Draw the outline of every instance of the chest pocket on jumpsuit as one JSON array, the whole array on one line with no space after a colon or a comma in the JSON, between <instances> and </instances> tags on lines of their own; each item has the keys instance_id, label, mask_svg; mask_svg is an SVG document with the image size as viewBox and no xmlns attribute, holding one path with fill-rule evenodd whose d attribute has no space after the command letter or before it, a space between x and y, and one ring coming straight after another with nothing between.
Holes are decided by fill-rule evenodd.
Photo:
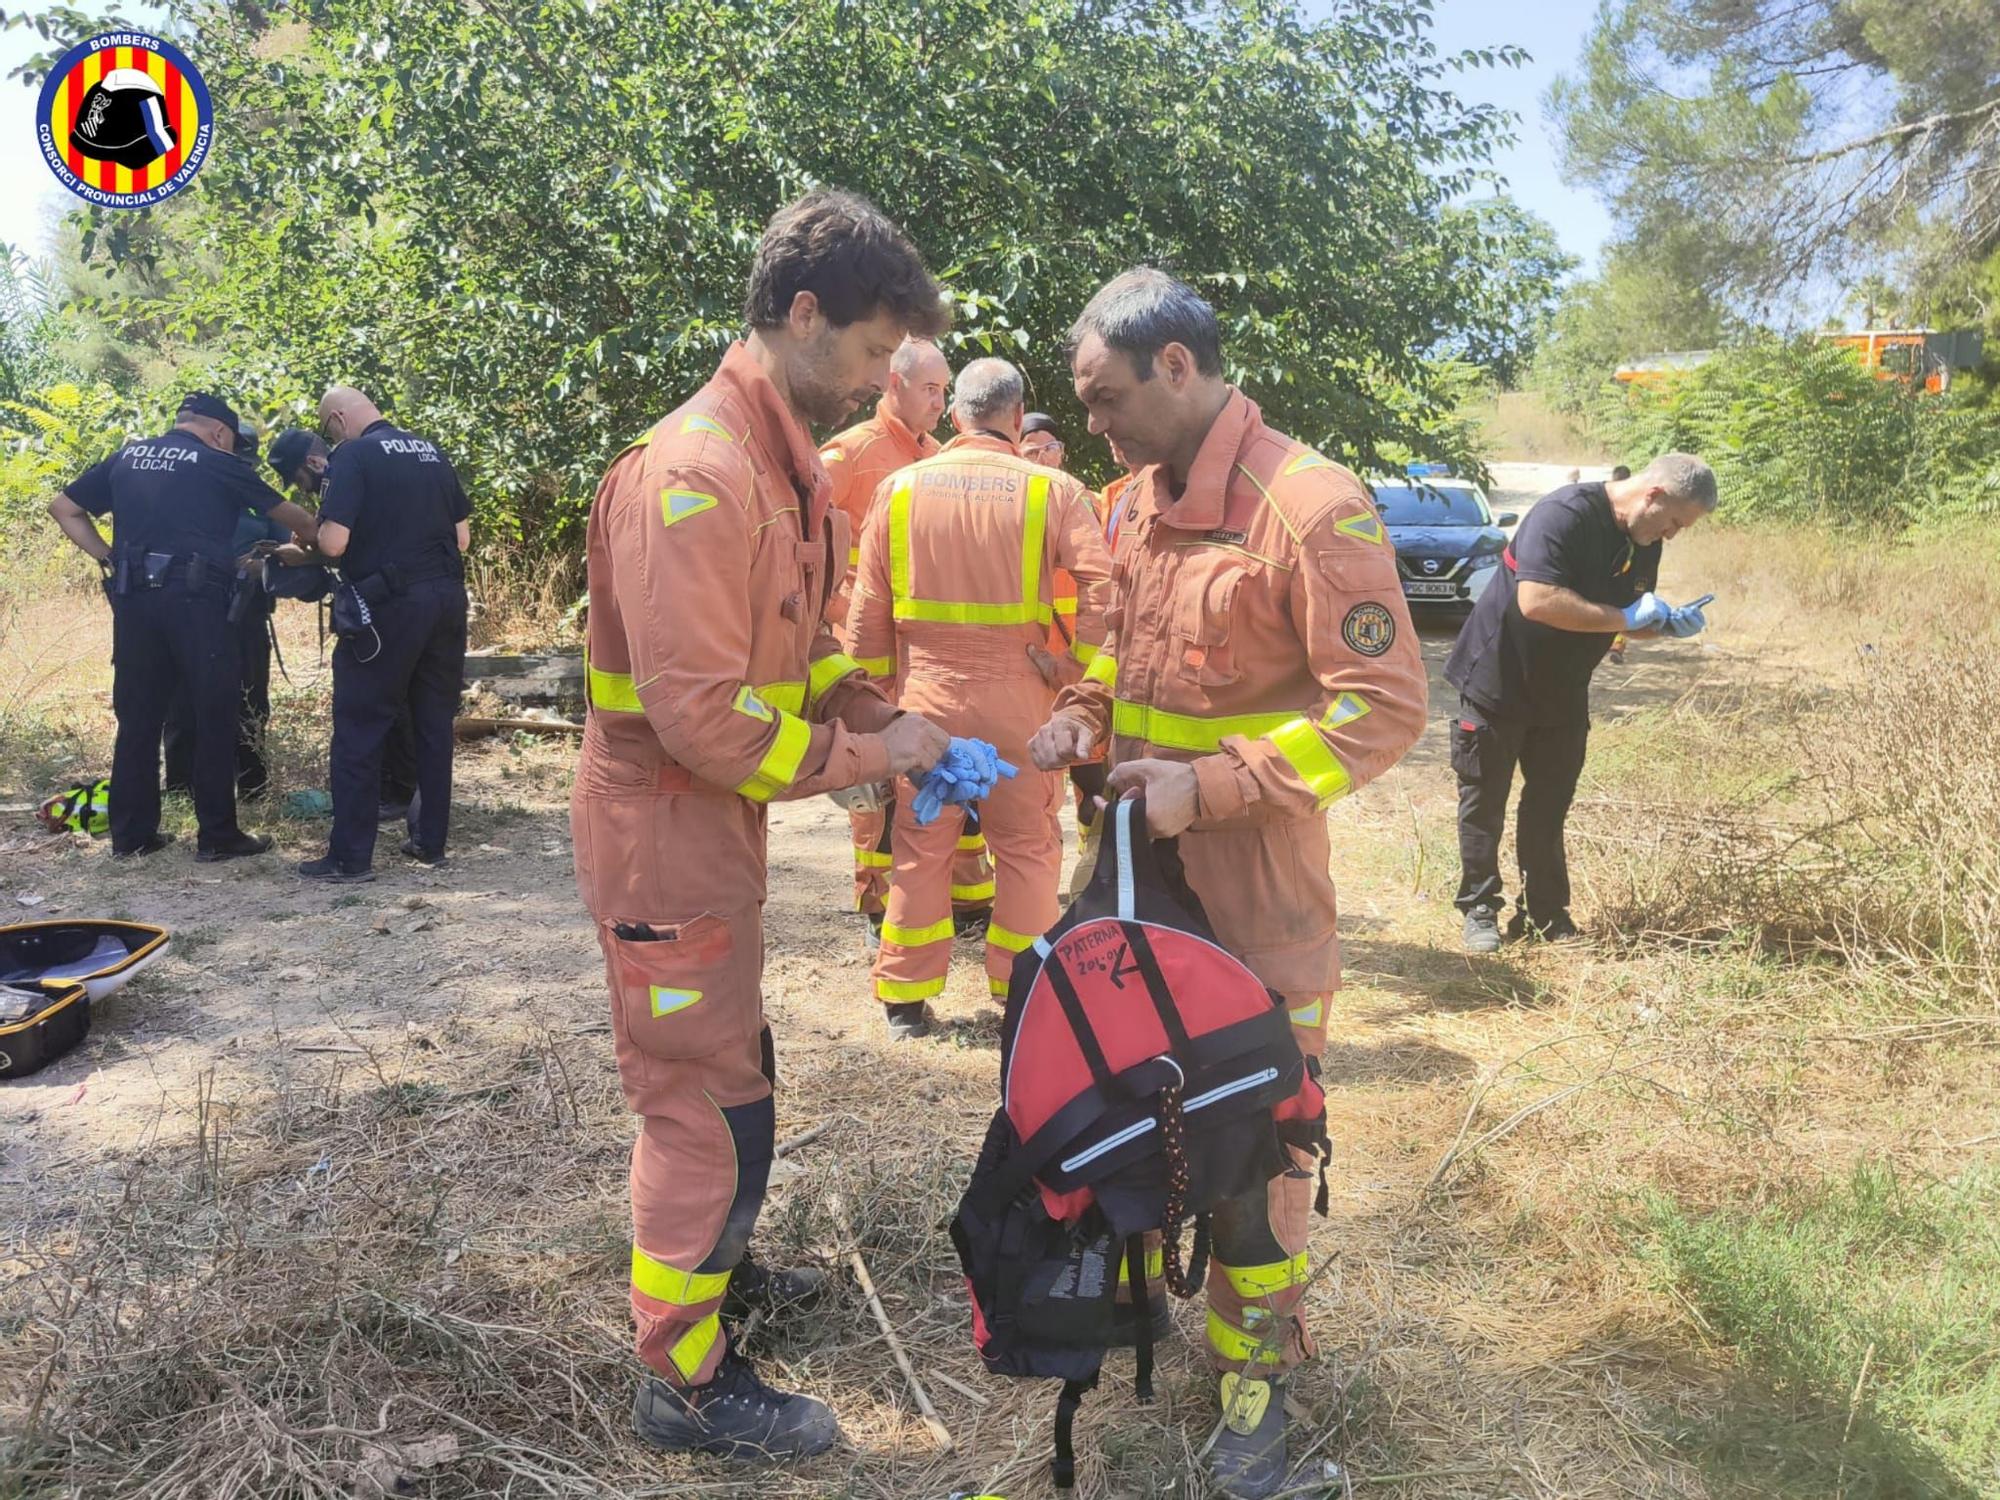
<instances>
[{"instance_id":1,"label":"chest pocket on jumpsuit","mask_svg":"<svg viewBox=\"0 0 2000 1500\"><path fill-rule=\"evenodd\" d=\"M1239 680L1243 672L1233 640L1244 583L1256 574L1259 566L1222 550L1190 549L1179 570L1172 624L1176 674L1205 688L1226 685Z\"/></svg>"}]
</instances>

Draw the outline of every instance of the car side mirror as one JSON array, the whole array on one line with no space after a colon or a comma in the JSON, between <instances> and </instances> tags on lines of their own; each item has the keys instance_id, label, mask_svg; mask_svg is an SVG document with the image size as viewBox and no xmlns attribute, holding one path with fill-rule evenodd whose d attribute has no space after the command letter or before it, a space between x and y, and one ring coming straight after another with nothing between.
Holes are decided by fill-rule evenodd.
<instances>
[{"instance_id":1,"label":"car side mirror","mask_svg":"<svg viewBox=\"0 0 2000 1500\"><path fill-rule=\"evenodd\" d=\"M1495 517L1494 524L1499 527L1509 527L1517 524L1520 518L1519 512L1504 512Z\"/></svg>"}]
</instances>

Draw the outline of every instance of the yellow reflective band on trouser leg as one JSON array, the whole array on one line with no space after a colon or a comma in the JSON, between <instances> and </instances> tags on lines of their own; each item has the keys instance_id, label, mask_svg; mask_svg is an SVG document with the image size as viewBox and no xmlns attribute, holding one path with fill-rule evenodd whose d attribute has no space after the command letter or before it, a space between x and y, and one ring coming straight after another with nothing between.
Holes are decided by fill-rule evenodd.
<instances>
[{"instance_id":1,"label":"yellow reflective band on trouser leg","mask_svg":"<svg viewBox=\"0 0 2000 1500\"><path fill-rule=\"evenodd\" d=\"M955 901L993 901L995 894L995 882L990 880L975 884L951 884L950 889L951 899Z\"/></svg>"},{"instance_id":2,"label":"yellow reflective band on trouser leg","mask_svg":"<svg viewBox=\"0 0 2000 1500\"><path fill-rule=\"evenodd\" d=\"M882 924L880 935L883 941L907 948L919 947L942 941L951 941L954 935L954 923L952 918L945 918L926 927L912 928L903 927L886 921Z\"/></svg>"},{"instance_id":3,"label":"yellow reflective band on trouser leg","mask_svg":"<svg viewBox=\"0 0 2000 1500\"><path fill-rule=\"evenodd\" d=\"M1018 933L1004 927L997 923L989 922L986 932L986 940L990 945L1015 953L1023 951L1035 941L1035 935Z\"/></svg>"},{"instance_id":4,"label":"yellow reflective band on trouser leg","mask_svg":"<svg viewBox=\"0 0 2000 1500\"><path fill-rule=\"evenodd\" d=\"M1238 1295L1247 1300L1261 1299L1303 1284L1309 1277L1309 1263L1307 1254L1302 1252L1289 1260L1246 1267L1228 1267L1214 1262L1213 1269L1221 1272Z\"/></svg>"},{"instance_id":5,"label":"yellow reflective band on trouser leg","mask_svg":"<svg viewBox=\"0 0 2000 1500\"><path fill-rule=\"evenodd\" d=\"M845 653L834 653L813 663L810 667L807 702L818 702L834 685L847 676L864 670L861 663Z\"/></svg>"},{"instance_id":6,"label":"yellow reflective band on trouser leg","mask_svg":"<svg viewBox=\"0 0 2000 1500\"><path fill-rule=\"evenodd\" d=\"M957 849L962 852L984 851L987 847L986 841L983 834L976 833L969 835L962 835L957 841Z\"/></svg>"},{"instance_id":7,"label":"yellow reflective band on trouser leg","mask_svg":"<svg viewBox=\"0 0 2000 1500\"><path fill-rule=\"evenodd\" d=\"M1100 683L1111 689L1115 689L1118 672L1117 660L1107 652L1098 650L1089 663L1083 675L1083 680Z\"/></svg>"},{"instance_id":8,"label":"yellow reflective band on trouser leg","mask_svg":"<svg viewBox=\"0 0 2000 1500\"><path fill-rule=\"evenodd\" d=\"M1322 1023L1325 1013L1325 1003L1323 998L1315 1000L1306 1006L1289 1010L1289 1021L1295 1026L1310 1029L1319 1027Z\"/></svg>"},{"instance_id":9,"label":"yellow reflective band on trouser leg","mask_svg":"<svg viewBox=\"0 0 2000 1500\"><path fill-rule=\"evenodd\" d=\"M989 976L989 992L992 997L1004 999L1009 992L1010 980Z\"/></svg>"},{"instance_id":10,"label":"yellow reflective band on trouser leg","mask_svg":"<svg viewBox=\"0 0 2000 1500\"><path fill-rule=\"evenodd\" d=\"M669 1357L685 1381L692 1383L720 1335L720 1322L717 1313L711 1313L699 1321L668 1350Z\"/></svg>"},{"instance_id":11,"label":"yellow reflective band on trouser leg","mask_svg":"<svg viewBox=\"0 0 2000 1500\"><path fill-rule=\"evenodd\" d=\"M1212 1309L1208 1312L1206 1334L1209 1346L1226 1359L1240 1364L1254 1360L1260 1363L1275 1363L1283 1353L1284 1343L1282 1334L1268 1344L1259 1336L1234 1326ZM1246 1308L1244 1314L1261 1313L1262 1309Z\"/></svg>"},{"instance_id":12,"label":"yellow reflective band on trouser leg","mask_svg":"<svg viewBox=\"0 0 2000 1500\"><path fill-rule=\"evenodd\" d=\"M863 868L888 870L893 868L894 858L892 853L879 851L869 848L855 847L855 864Z\"/></svg>"},{"instance_id":13,"label":"yellow reflective band on trouser leg","mask_svg":"<svg viewBox=\"0 0 2000 1500\"><path fill-rule=\"evenodd\" d=\"M1319 730L1303 718L1295 718L1269 732L1265 737L1295 769L1323 808L1350 790L1352 785L1349 774L1327 744Z\"/></svg>"},{"instance_id":14,"label":"yellow reflective band on trouser leg","mask_svg":"<svg viewBox=\"0 0 2000 1500\"><path fill-rule=\"evenodd\" d=\"M781 711L775 711L778 722L777 733L763 759L749 778L735 789L741 795L753 801L764 802L788 788L796 778L811 738L810 728L803 718Z\"/></svg>"},{"instance_id":15,"label":"yellow reflective band on trouser leg","mask_svg":"<svg viewBox=\"0 0 2000 1500\"><path fill-rule=\"evenodd\" d=\"M721 1296L727 1287L732 1272L705 1273L684 1271L648 1255L635 1244L633 1248L631 1278L633 1287L644 1295L674 1307L692 1307Z\"/></svg>"},{"instance_id":16,"label":"yellow reflective band on trouser leg","mask_svg":"<svg viewBox=\"0 0 2000 1500\"><path fill-rule=\"evenodd\" d=\"M925 1000L942 993L946 983L944 975L933 979L902 981L879 978L874 979L874 987L877 998L885 1002L896 1003L907 1003Z\"/></svg>"},{"instance_id":17,"label":"yellow reflective band on trouser leg","mask_svg":"<svg viewBox=\"0 0 2000 1500\"><path fill-rule=\"evenodd\" d=\"M1171 713L1122 698L1113 702L1113 733L1165 747L1209 753L1217 751L1224 737L1239 735L1250 737L1262 736L1298 718L1295 714L1273 713L1220 716L1197 716Z\"/></svg>"}]
</instances>

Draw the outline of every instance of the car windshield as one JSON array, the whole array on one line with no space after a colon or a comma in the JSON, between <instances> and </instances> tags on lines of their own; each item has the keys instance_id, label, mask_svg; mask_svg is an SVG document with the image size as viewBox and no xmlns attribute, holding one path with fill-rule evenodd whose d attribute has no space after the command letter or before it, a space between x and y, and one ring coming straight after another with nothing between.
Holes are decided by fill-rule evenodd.
<instances>
[{"instance_id":1,"label":"car windshield","mask_svg":"<svg viewBox=\"0 0 2000 1500\"><path fill-rule=\"evenodd\" d=\"M1475 488L1460 482L1375 486L1374 495L1384 522L1392 526L1484 526L1488 518Z\"/></svg>"}]
</instances>

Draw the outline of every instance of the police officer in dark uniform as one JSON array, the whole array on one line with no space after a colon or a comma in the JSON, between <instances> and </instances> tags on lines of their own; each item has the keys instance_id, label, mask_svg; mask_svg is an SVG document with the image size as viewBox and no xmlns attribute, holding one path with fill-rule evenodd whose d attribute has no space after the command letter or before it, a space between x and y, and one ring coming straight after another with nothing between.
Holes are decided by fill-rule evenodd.
<instances>
[{"instance_id":1,"label":"police officer in dark uniform","mask_svg":"<svg viewBox=\"0 0 2000 1500\"><path fill-rule=\"evenodd\" d=\"M160 834L160 744L169 704L181 682L191 690L195 733L190 782L198 823L197 858L205 862L263 853L272 841L243 833L237 825L234 784L239 678L236 637L227 620L237 517L246 509L272 517L306 544L314 538L314 518L261 481L252 464L235 452L240 423L228 404L208 393L187 396L170 432L128 444L72 481L51 502L48 511L68 537L103 569L114 615L114 708L118 722L108 817L114 858L152 854L170 841ZM90 518L110 513L116 545L106 543Z\"/></svg>"},{"instance_id":2,"label":"police officer in dark uniform","mask_svg":"<svg viewBox=\"0 0 2000 1500\"><path fill-rule=\"evenodd\" d=\"M237 518L231 550L236 572L227 614L237 639L240 697L235 766L237 793L240 800L254 800L265 792L269 779L263 744L270 716L269 684L272 649L270 626L276 600L261 587L261 560L270 550L292 539L292 532L265 515L247 508ZM170 704L164 738L165 788L186 793L191 787L195 734L192 692L184 682ZM259 445L258 432L246 421L239 429L235 451L255 466Z\"/></svg>"},{"instance_id":3,"label":"police officer in dark uniform","mask_svg":"<svg viewBox=\"0 0 2000 1500\"><path fill-rule=\"evenodd\" d=\"M444 859L452 777L453 721L462 689L467 620L462 554L469 542L470 504L450 463L432 442L391 425L367 397L350 387L334 387L319 405L322 429L335 444L321 492L318 545L322 556L336 563L367 605L372 619L365 634L345 636L335 650L331 788L335 815L328 854L297 867L304 878L339 882L371 880L383 749L399 709L407 703L416 753L417 797L403 854L432 865Z\"/></svg>"}]
</instances>

